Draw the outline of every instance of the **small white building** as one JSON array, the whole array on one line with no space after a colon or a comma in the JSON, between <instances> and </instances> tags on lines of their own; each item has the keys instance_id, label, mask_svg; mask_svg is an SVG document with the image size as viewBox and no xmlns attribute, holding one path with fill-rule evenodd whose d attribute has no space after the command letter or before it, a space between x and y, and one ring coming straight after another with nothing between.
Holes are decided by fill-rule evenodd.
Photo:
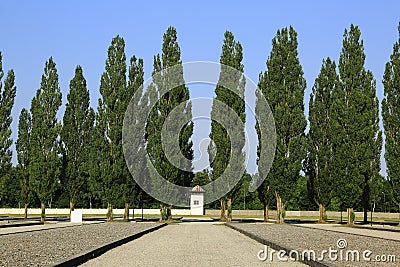
<instances>
[{"instance_id":1,"label":"small white building","mask_svg":"<svg viewBox=\"0 0 400 267\"><path fill-rule=\"evenodd\" d=\"M190 205L190 211L191 215L204 215L204 189L203 189L198 185L197 185L191 190Z\"/></svg>"}]
</instances>

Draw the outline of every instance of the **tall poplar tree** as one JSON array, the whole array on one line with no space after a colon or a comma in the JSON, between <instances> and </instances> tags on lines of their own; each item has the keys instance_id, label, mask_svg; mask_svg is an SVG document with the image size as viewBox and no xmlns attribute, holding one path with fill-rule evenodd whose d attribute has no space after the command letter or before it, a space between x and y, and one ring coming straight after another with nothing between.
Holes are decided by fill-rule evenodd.
<instances>
[{"instance_id":1,"label":"tall poplar tree","mask_svg":"<svg viewBox=\"0 0 400 267\"><path fill-rule=\"evenodd\" d=\"M132 91L135 97L130 99L131 103L129 104L124 117L123 140L123 147L126 158L126 163L131 173L130 180L127 182L124 194L127 196L132 195L131 201L135 203L141 202L142 208L144 203L152 200L147 197L147 192L153 189L152 181L146 156L147 152L148 142L149 132L152 132L153 126L150 130L146 127L152 124L145 114L149 115L150 109L157 101L158 95L155 87L151 83L146 89L142 86L144 78L143 60L132 56L130 62L128 86Z\"/></svg>"},{"instance_id":2,"label":"tall poplar tree","mask_svg":"<svg viewBox=\"0 0 400 267\"><path fill-rule=\"evenodd\" d=\"M243 51L241 43L236 41L231 31L225 31L220 61L222 65L218 83L215 90L216 100L222 102L232 109L239 117L243 124L245 123L245 104L244 100L245 80L243 75L232 74L230 69L224 66L228 66L238 71L237 73L243 73L244 67L242 63L243 57ZM229 136L227 131L221 124L214 120L212 120L210 138L214 142L210 144L209 153L214 154L213 151L216 151L215 157L210 157L210 165L212 169L212 179L215 180L219 178L226 169L229 163L232 159L231 150L231 138L234 136ZM232 217L232 199L241 186L240 181L228 194L220 199L221 209L221 220L230 222ZM244 139L244 130L239 127L235 127L233 135L239 136L239 138L235 138L238 144L232 144L241 152L245 144ZM211 119L222 113L218 105L214 100L211 115ZM231 166L235 166L240 168L244 167L244 162L245 158L244 155L239 155L238 162L233 162ZM227 218L225 212L226 208L228 211ZM228 85L229 89L223 86Z\"/></svg>"},{"instance_id":3,"label":"tall poplar tree","mask_svg":"<svg viewBox=\"0 0 400 267\"><path fill-rule=\"evenodd\" d=\"M24 218L27 219L27 209L32 197L32 192L31 187L29 170L30 156L30 141L32 122L30 113L27 109L23 108L20 113L18 127L18 138L16 142L17 160L18 158L17 171L17 175L19 178L21 191L20 194L21 200L24 205Z\"/></svg>"},{"instance_id":4,"label":"tall poplar tree","mask_svg":"<svg viewBox=\"0 0 400 267\"><path fill-rule=\"evenodd\" d=\"M285 206L291 197L302 167L302 162L305 157L305 139L304 132L307 124L304 113L304 93L306 86L306 82L303 76L303 71L298 56L298 44L296 31L291 27L278 30L276 35L272 41L272 50L266 63L267 69L264 73L260 74L258 86L267 100L274 116L276 128L276 135L277 139L275 157L271 168L262 186L265 190L269 190L275 194L277 204L278 222L283 224L284 210ZM262 196L269 197L269 194L259 194ZM266 199L261 201L265 203Z\"/></svg>"},{"instance_id":5,"label":"tall poplar tree","mask_svg":"<svg viewBox=\"0 0 400 267\"><path fill-rule=\"evenodd\" d=\"M12 165L11 161L12 157L12 152L10 148L13 142L11 138L11 124L12 120L11 113L14 103L16 92L15 79L14 70L9 70L6 78L4 82L4 90L2 80L4 73L2 63L2 55L0 51L0 195L4 195L4 189L7 182L11 177Z\"/></svg>"},{"instance_id":6,"label":"tall poplar tree","mask_svg":"<svg viewBox=\"0 0 400 267\"><path fill-rule=\"evenodd\" d=\"M143 95L144 70L143 65L143 59L137 59L135 55L130 58L130 64L128 74L128 79L127 90L125 90L125 95L121 99L124 103L121 107L121 112L125 113L125 111L128 107L133 95L137 93L141 96ZM125 204L124 220L129 220L129 207L131 202L138 200L138 196L143 193L136 184L125 163L125 159L121 158L121 165L124 165L123 170L123 178L124 180L122 184L122 197ZM148 177L145 173L147 170L143 162L137 162L144 157L138 155L145 152L144 142L142 142L140 147L133 151L137 153L137 155L130 155L130 157L135 157L135 164L131 167L133 171L134 175ZM140 114L128 114L132 116L129 119L130 128L135 129L135 127L131 124L144 125L146 119ZM145 99L146 94L141 98L136 99L134 105L141 105L146 108L148 103ZM130 135L135 135L140 134L142 138L145 138L144 134L139 131L135 131L128 134ZM133 136L131 140L136 140ZM139 93L138 90L142 90Z\"/></svg>"},{"instance_id":7,"label":"tall poplar tree","mask_svg":"<svg viewBox=\"0 0 400 267\"><path fill-rule=\"evenodd\" d=\"M305 170L310 179L312 179L314 199L319 206L320 213L319 216L319 222L324 222L326 214L325 210L333 196L333 189L334 183L332 173L332 160L333 162L332 147L332 104L334 100L332 94L336 90L339 85L339 79L336 70L336 63L329 58L323 61L320 73L315 81L310 98L309 107L309 116L310 128L307 137L308 149L307 158L307 162Z\"/></svg>"},{"instance_id":8,"label":"tall poplar tree","mask_svg":"<svg viewBox=\"0 0 400 267\"><path fill-rule=\"evenodd\" d=\"M344 33L343 46L339 60L339 70L341 86L334 92L335 98L333 118L336 129L332 132L337 136L334 140L335 162L336 166L332 172L337 182L335 187L337 195L341 201L342 205L349 208L349 213L351 213L354 206L360 203L364 211L364 222L367 222L367 212L369 207L371 184L378 180L377 175L379 175L380 165L380 157L382 142L382 134L379 128L379 103L376 94L376 84L372 72L364 68L365 56L363 42L360 38L361 32L357 26L351 25L349 30L346 29ZM353 223L350 218L349 223Z\"/></svg>"},{"instance_id":9,"label":"tall poplar tree","mask_svg":"<svg viewBox=\"0 0 400 267\"><path fill-rule=\"evenodd\" d=\"M392 201L398 205L400 213L400 134L400 24L399 22L398 30L399 34L399 38L393 47L393 52L390 57L390 61L386 63L385 73L383 78L384 92L384 98L382 102L382 113L385 136L385 158L387 166L387 177L390 185Z\"/></svg>"},{"instance_id":10,"label":"tall poplar tree","mask_svg":"<svg viewBox=\"0 0 400 267\"><path fill-rule=\"evenodd\" d=\"M87 183L89 174L89 169L88 169L90 137L94 121L94 113L93 109L89 107L90 98L89 93L83 73L82 68L78 65L75 70L75 74L73 78L70 82L70 90L67 96L67 101L65 112L63 118L63 125L61 133L61 140L63 144L64 167L64 171L62 184L69 196L70 204L70 211L74 210L76 200L83 186Z\"/></svg>"},{"instance_id":11,"label":"tall poplar tree","mask_svg":"<svg viewBox=\"0 0 400 267\"><path fill-rule=\"evenodd\" d=\"M61 105L61 92L59 86L56 65L51 56L45 65L41 81L41 85L32 101L31 106L32 122L31 139L30 162L29 166L30 174L30 180L33 191L36 193L41 203L41 221L45 221L45 205L51 198L59 181L61 163L60 159L59 138L61 126L57 119L56 115L58 110Z\"/></svg>"},{"instance_id":12,"label":"tall poplar tree","mask_svg":"<svg viewBox=\"0 0 400 267\"><path fill-rule=\"evenodd\" d=\"M158 173L168 181L181 186L190 186L193 176L191 161L193 160L193 153L191 137L193 133L193 127L191 105L191 101L181 110L185 117L191 120L184 126L179 135L179 143L181 152L184 157L190 161L189 166L182 166L185 170L180 169L174 166L167 158L163 150L162 142L171 142L170 138L165 138L162 140L161 135L162 129L165 122L170 113L181 103L189 100L189 89L184 85L183 70L181 59L181 51L177 39L177 32L175 28L170 26L163 35L162 53L161 58L159 54L154 57L153 70L153 75L158 73L157 78L148 89L150 93L155 89L157 95L167 89L172 89L160 97L150 114L147 126L148 142L147 148L150 158ZM161 203L161 215L162 219L170 219L171 215L171 205L165 206ZM182 84L174 88L166 88L172 84ZM174 71L171 74L167 68L174 67ZM161 185L152 185L156 187ZM157 188L152 189L157 191Z\"/></svg>"},{"instance_id":13,"label":"tall poplar tree","mask_svg":"<svg viewBox=\"0 0 400 267\"><path fill-rule=\"evenodd\" d=\"M126 165L123 157L122 144L122 126L125 113L125 102L130 100L125 99L126 95L126 66L125 43L123 37L117 36L112 39L111 44L108 49L108 56L106 60L105 72L101 75L100 93L102 97L98 100L98 110L96 116L96 126L92 138L91 153L96 172L92 170L91 183L92 189L102 200L108 204L107 221L113 220L113 206L122 196L122 192L121 187L125 179L124 178Z\"/></svg>"}]
</instances>

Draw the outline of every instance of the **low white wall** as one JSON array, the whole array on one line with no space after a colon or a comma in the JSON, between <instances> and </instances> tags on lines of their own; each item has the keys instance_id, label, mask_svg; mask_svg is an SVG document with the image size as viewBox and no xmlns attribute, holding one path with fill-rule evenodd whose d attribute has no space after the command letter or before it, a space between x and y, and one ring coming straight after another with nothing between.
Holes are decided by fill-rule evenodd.
<instances>
[{"instance_id":1,"label":"low white wall","mask_svg":"<svg viewBox=\"0 0 400 267\"><path fill-rule=\"evenodd\" d=\"M0 208L0 215L24 215L24 209L12 208ZM58 209L52 208L46 208L45 211L47 215L68 215L71 211L67 208L62 208ZM107 209L77 209L82 211L83 215L107 215ZM172 215L190 215L190 209L172 209ZM159 215L160 212L159 209L143 209L143 214L150 215ZM38 208L28 208L28 215L40 215L42 210ZM113 209L114 215L124 215L124 209ZM142 209L134 209L134 213L135 215L142 214ZM129 210L130 215L132 215L133 209Z\"/></svg>"},{"instance_id":2,"label":"low white wall","mask_svg":"<svg viewBox=\"0 0 400 267\"><path fill-rule=\"evenodd\" d=\"M286 211L286 217L319 217L319 211ZM233 215L246 216L263 216L263 210L232 210ZM399 219L399 213L390 213L374 212L372 216L376 218L393 219ZM211 216L220 216L220 210L208 210L208 208L205 212L206 215ZM337 217L335 218L340 218L341 212L326 211L328 218ZM269 210L269 216L276 216L276 210ZM357 218L363 218L363 212L355 212ZM344 210L342 214L344 219L346 219L347 213ZM368 218L370 218L370 212L368 212Z\"/></svg>"},{"instance_id":3,"label":"low white wall","mask_svg":"<svg viewBox=\"0 0 400 267\"><path fill-rule=\"evenodd\" d=\"M286 211L286 217L315 217L319 216L319 211ZM263 216L263 210L232 210L233 215L246 216ZM0 215L24 215L24 209L12 208L0 208ZM48 215L69 215L70 210L66 208L59 209L47 208L45 213ZM108 209L81 209L83 215L106 215ZM399 219L399 213L388 213L374 212L372 217L378 218ZM190 209L172 209L172 215L179 216L191 215ZM160 213L159 209L143 209L143 214L150 215L154 215L158 216ZM213 210L205 209L205 215L212 216L220 216L220 210ZM28 215L40 215L41 211L39 208L28 208ZM328 218L337 217L337 218L341 216L340 212L327 211ZM113 209L113 213L116 215L124 215L124 209ZM142 209L134 209L134 213L137 216L142 214ZM363 213L361 212L356 212L356 218L363 218ZM269 214L271 216L276 216L276 211L270 209ZM348 213L344 211L343 215L344 220ZM133 209L130 209L130 215L132 217ZM370 212L368 212L368 219L370 216Z\"/></svg>"},{"instance_id":4,"label":"low white wall","mask_svg":"<svg viewBox=\"0 0 400 267\"><path fill-rule=\"evenodd\" d=\"M233 217L234 215L249 216L263 216L263 211L261 210L232 210ZM206 215L213 216L220 216L220 210L212 210L206 209L205 212ZM269 211L269 215L271 216L275 216L277 212L273 211Z\"/></svg>"},{"instance_id":5,"label":"low white wall","mask_svg":"<svg viewBox=\"0 0 400 267\"><path fill-rule=\"evenodd\" d=\"M319 211L286 211L286 216L289 217L318 217L319 215ZM373 217L377 218L390 219L399 219L399 213L389 213L377 212L373 212ZM329 211L327 211L327 216L328 218L337 217L335 218L341 217L341 212ZM355 212L356 218L361 218L364 216L364 212ZM343 211L342 215L345 220L347 217L347 211ZM368 213L368 218L370 218L370 210Z\"/></svg>"}]
</instances>

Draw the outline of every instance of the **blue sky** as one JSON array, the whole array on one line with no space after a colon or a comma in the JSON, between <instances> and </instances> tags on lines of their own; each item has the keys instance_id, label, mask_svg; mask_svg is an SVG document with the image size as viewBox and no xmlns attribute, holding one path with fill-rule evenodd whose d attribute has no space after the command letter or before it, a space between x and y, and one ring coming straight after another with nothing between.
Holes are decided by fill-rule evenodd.
<instances>
[{"instance_id":1,"label":"blue sky","mask_svg":"<svg viewBox=\"0 0 400 267\"><path fill-rule=\"evenodd\" d=\"M172 24L178 30L178 40L181 47L183 62L200 60L205 61L219 61L224 32L229 29L243 45L245 73L254 81L258 82L258 74L265 69L265 62L271 50L271 40L278 29L291 25L298 31L299 49L299 56L307 83L305 102L307 112L308 100L312 85L320 69L323 58L330 57L337 61L340 54L343 32L352 23L360 27L364 41L366 56L366 67L372 71L377 82L377 94L381 101L383 95L382 78L385 64L391 55L393 43L398 39L397 25L400 20L400 3L396 1L373 2L361 1L288 1L282 4L277 1L256 1L249 4L242 4L225 1L200 1L189 4L170 3L171 1L104 1L70 1L63 3L44 1L1 1L0 6L1 29L0 40L0 50L3 54L3 66L5 70L14 69L16 74L17 95L13 115L14 121L12 125L14 141L16 139L18 115L21 109L30 107L30 102L39 86L45 62L50 56L54 57L59 72L60 84L63 95L63 106L60 110L60 117L63 112L69 83L78 64L82 66L90 89L92 106L96 106L99 96L99 86L100 76L103 71L107 50L112 38L119 33L125 40L127 56L136 55L144 59L146 79L151 76L153 55L160 52L163 32ZM254 157L252 155L249 166L250 172L254 172ZM212 94L212 88L204 91Z\"/></svg>"}]
</instances>

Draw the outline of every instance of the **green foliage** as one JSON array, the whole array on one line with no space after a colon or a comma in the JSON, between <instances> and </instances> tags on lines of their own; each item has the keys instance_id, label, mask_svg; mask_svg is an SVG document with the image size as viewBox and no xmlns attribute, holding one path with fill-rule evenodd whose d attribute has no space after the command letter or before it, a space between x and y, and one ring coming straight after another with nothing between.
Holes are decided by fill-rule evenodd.
<instances>
[{"instance_id":1,"label":"green foliage","mask_svg":"<svg viewBox=\"0 0 400 267\"><path fill-rule=\"evenodd\" d=\"M144 125L145 127L147 118L144 114L148 114L151 105L155 102L156 96L155 90L144 90L142 85L144 80L143 60L133 56L130 60L130 64L128 78L127 92L129 92L130 103L126 103L128 106L124 117L123 140L123 147L129 155L126 159L131 175L123 176L127 178L122 188L123 192L123 198L126 203L134 202L134 205L140 202L141 205L148 204L149 199L145 191L150 190L151 183L149 177L149 171L146 158L146 145L148 134L142 130ZM126 167L123 171L129 171ZM137 180L141 187L136 184Z\"/></svg>"},{"instance_id":2,"label":"green foliage","mask_svg":"<svg viewBox=\"0 0 400 267\"><path fill-rule=\"evenodd\" d=\"M21 191L20 194L21 201L25 204L29 204L32 197L32 193L31 186L29 170L30 156L30 141L31 137L32 121L30 113L27 109L23 108L20 113L18 127L18 138L16 142L16 147L18 163L16 168L18 179L19 177Z\"/></svg>"},{"instance_id":3,"label":"green foliage","mask_svg":"<svg viewBox=\"0 0 400 267\"><path fill-rule=\"evenodd\" d=\"M59 152L59 137L61 126L57 119L56 115L58 110L61 105L61 93L58 82L58 76L55 62L51 58L45 63L44 73L41 80L41 85L32 101L31 105L32 125L30 143L30 152L29 171L31 188L37 195L41 203L44 205L50 200L57 187L59 181L61 162Z\"/></svg>"},{"instance_id":4,"label":"green foliage","mask_svg":"<svg viewBox=\"0 0 400 267\"><path fill-rule=\"evenodd\" d=\"M257 188L257 195L259 199L259 200L263 205L264 209L266 207L271 207L275 200L275 197L274 192L271 191L269 185L268 181L264 180L262 184ZM259 150L260 148L260 144L257 149ZM257 174L255 175L259 175L261 174Z\"/></svg>"},{"instance_id":5,"label":"green foliage","mask_svg":"<svg viewBox=\"0 0 400 267\"><path fill-rule=\"evenodd\" d=\"M361 33L358 27L351 25L349 30L346 29L344 33L343 46L339 61L340 86L332 93L334 97L332 118L334 127L332 131L333 141L334 161L332 173L336 182L332 187L335 191L335 195L340 198L341 202L344 207L353 207L357 205L360 200L365 212L367 212L369 205L370 184L379 173L380 165L380 155L382 140L382 135L378 125L379 119L378 115L379 109L379 104L376 95L376 84L374 79L372 73L364 69L365 58L363 42L360 38Z\"/></svg>"},{"instance_id":6,"label":"green foliage","mask_svg":"<svg viewBox=\"0 0 400 267\"><path fill-rule=\"evenodd\" d=\"M244 99L245 79L243 75L237 75L237 73L241 74L245 69L242 63L243 57L242 46L239 41L235 41L234 36L230 31L225 31L220 60L222 65L218 83L215 90L216 97L215 100L222 102L232 109L242 122L245 123L245 104ZM210 165L212 169L212 180L217 180L226 170L228 165L231 161L232 175L237 175L244 166L244 162L245 158L243 153L237 156L237 163L232 154L231 146L233 146L241 152L244 146L244 129L238 127L234 127L231 132L232 136L229 136L227 130L219 123L214 118L222 117L227 125L238 125L218 106L218 102L214 101L211 113L211 128L210 139L213 140L208 149L210 155L216 155L210 158ZM235 198L235 194L240 191L243 180L242 178L235 186L230 184L226 185L229 192L226 197L231 199ZM231 144L231 140L237 140L235 144ZM234 73L229 67L235 69ZM222 84L230 88L223 87Z\"/></svg>"},{"instance_id":7,"label":"green foliage","mask_svg":"<svg viewBox=\"0 0 400 267\"><path fill-rule=\"evenodd\" d=\"M201 185L199 186L205 185L209 183L210 183L210 175L208 170L206 169L200 172L195 173L191 185L193 187L197 185Z\"/></svg>"},{"instance_id":8,"label":"green foliage","mask_svg":"<svg viewBox=\"0 0 400 267\"><path fill-rule=\"evenodd\" d=\"M328 205L326 209L330 211L341 211L342 209L340 201L341 200L337 197L333 197L330 202L329 207Z\"/></svg>"},{"instance_id":9,"label":"green foliage","mask_svg":"<svg viewBox=\"0 0 400 267\"><path fill-rule=\"evenodd\" d=\"M153 70L153 74L156 78L147 90L151 103L153 103L158 95L159 99L155 104L150 113L147 123L147 135L148 139L147 150L150 159L157 171L163 178L172 183L182 186L190 186L192 182L193 177L191 161L193 160L192 142L190 139L193 133L192 111L191 102L187 102L187 105L178 105L189 100L189 91L184 81L180 47L177 41L177 33L175 28L171 26L167 30L163 36L162 53L161 58L159 54L154 57ZM180 168L175 167L167 158L163 148L162 141L167 147L175 140L173 136L167 136L161 137L163 126L171 112L176 108L180 110L179 114L189 121L180 131L179 136L179 144L180 150L174 153L173 157L179 157L179 152L189 161ZM174 130L179 129L178 121L172 120L168 126L167 135ZM162 185L152 184L152 190L163 190ZM172 192L164 192L173 198L181 196ZM173 71L169 68L174 66ZM164 94L163 94L166 90L170 90Z\"/></svg>"},{"instance_id":10,"label":"green foliage","mask_svg":"<svg viewBox=\"0 0 400 267\"><path fill-rule=\"evenodd\" d=\"M130 58L130 64L128 72L128 82L125 94L120 100L124 102L123 105L124 110L126 110L133 96L137 93L141 96L143 95L143 89L142 85L144 81L143 59L137 59L135 55ZM141 195L145 194L145 192L139 188L129 171L124 161L122 164L124 181L121 186L123 203L139 202ZM143 140L140 146L133 151L138 155L129 155L135 159L132 161L136 163L131 167L136 178L148 177L147 172L148 174L146 163L138 161L144 158L143 154L145 153L145 138L144 134L140 130L129 133L130 140L138 140L132 136L135 135L140 135ZM130 124L136 124L139 128L145 124L145 118L139 114L132 114L132 116L129 120ZM142 101L141 105L145 108L148 103L148 96L147 93L141 98L135 99L135 105L139 105L139 102Z\"/></svg>"},{"instance_id":11,"label":"green foliage","mask_svg":"<svg viewBox=\"0 0 400 267\"><path fill-rule=\"evenodd\" d=\"M398 205L400 205L400 144L400 136L400 22L398 28L399 34L399 38L393 47L393 51L390 57L390 61L386 65L383 79L384 91L384 98L382 102L382 113L385 136L385 156L387 167L387 177L391 188L390 195L393 201Z\"/></svg>"},{"instance_id":12,"label":"green foliage","mask_svg":"<svg viewBox=\"0 0 400 267\"><path fill-rule=\"evenodd\" d=\"M291 27L278 30L277 34L272 41L272 50L266 63L267 69L264 73L260 74L258 86L267 100L273 113L275 122L277 142L274 161L268 175L259 189L259 194L263 203L268 203L277 191L281 197L284 204L292 198L296 184L305 154L305 139L304 132L307 124L304 113L304 93L306 86L306 82L303 76L303 71L299 61L297 49L298 45L296 31ZM258 151L258 156L263 148L259 144ZM256 128L260 139L260 133L258 126Z\"/></svg>"},{"instance_id":13,"label":"green foliage","mask_svg":"<svg viewBox=\"0 0 400 267\"><path fill-rule=\"evenodd\" d=\"M127 91L126 70L127 72L124 38L117 36L112 39L111 44L108 49L108 54L105 66L105 72L101 75L100 91L101 97L98 102L98 108L96 116L96 124L92 133L90 158L91 162L90 180L91 192L108 204L110 208L123 196L121 187L127 179L128 171L127 171L122 149L122 128L126 107L131 95ZM108 213L107 218L112 220L112 215Z\"/></svg>"},{"instance_id":14,"label":"green foliage","mask_svg":"<svg viewBox=\"0 0 400 267\"><path fill-rule=\"evenodd\" d=\"M316 208L312 198L310 200L308 182L308 177L306 176L299 175L299 177L296 183L293 194L292 198L288 201L286 209L289 210L313 210Z\"/></svg>"},{"instance_id":15,"label":"green foliage","mask_svg":"<svg viewBox=\"0 0 400 267\"><path fill-rule=\"evenodd\" d=\"M82 68L77 66L74 77L70 83L70 90L67 96L67 102L63 120L63 125L61 133L61 140L63 144L64 170L62 185L68 193L70 201L70 207L73 211L76 198L81 191L82 187L87 183L89 174L88 161L89 161L90 137L94 122L94 113L93 109L89 107L90 98L89 93L83 73Z\"/></svg>"},{"instance_id":16,"label":"green foliage","mask_svg":"<svg viewBox=\"0 0 400 267\"><path fill-rule=\"evenodd\" d=\"M1 195L1 205L2 207L11 208L19 207L21 203L20 202L20 194L21 190L17 172L15 167L11 167L8 174L8 178L6 187L6 191Z\"/></svg>"},{"instance_id":17,"label":"green foliage","mask_svg":"<svg viewBox=\"0 0 400 267\"><path fill-rule=\"evenodd\" d=\"M2 63L2 55L0 51L0 196L4 194L6 185L11 177L11 171L12 165L11 161L12 157L12 152L10 148L13 142L11 138L11 124L12 120L11 113L14 103L16 93L15 78L14 71L12 70L8 71L6 78L4 82L4 90L3 87L2 79L4 75Z\"/></svg>"},{"instance_id":18,"label":"green foliage","mask_svg":"<svg viewBox=\"0 0 400 267\"><path fill-rule=\"evenodd\" d=\"M308 150L307 157L304 168L307 175L312 179L313 191L313 200L327 208L335 192L332 188L334 183L334 178L332 170L333 152L333 139L336 137L332 135L333 124L332 120L333 106L334 99L332 94L339 86L339 79L336 70L336 63L329 58L323 61L320 73L315 81L310 98L309 107L309 116L310 128L307 137L307 146Z\"/></svg>"},{"instance_id":19,"label":"green foliage","mask_svg":"<svg viewBox=\"0 0 400 267\"><path fill-rule=\"evenodd\" d=\"M262 203L259 200L258 195L258 191L256 190L252 192L249 192L250 183L252 179L251 175L247 173L246 172L243 176L242 180L240 181L240 185L239 189L234 195L233 209L262 209L263 207Z\"/></svg>"},{"instance_id":20,"label":"green foliage","mask_svg":"<svg viewBox=\"0 0 400 267\"><path fill-rule=\"evenodd\" d=\"M239 181L227 195L228 197L232 199L232 206L236 202L244 199L245 200L247 195L249 194L249 191L248 191L251 178L251 175L247 173L245 173Z\"/></svg>"}]
</instances>

